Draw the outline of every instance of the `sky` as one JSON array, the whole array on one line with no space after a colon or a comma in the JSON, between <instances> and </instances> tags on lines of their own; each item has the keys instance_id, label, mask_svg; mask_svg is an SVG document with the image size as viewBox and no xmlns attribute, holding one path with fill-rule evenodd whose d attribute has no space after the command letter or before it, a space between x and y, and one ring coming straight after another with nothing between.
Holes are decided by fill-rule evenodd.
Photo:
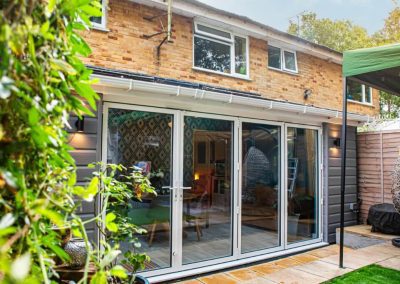
<instances>
[{"instance_id":1,"label":"sky","mask_svg":"<svg viewBox=\"0 0 400 284\"><path fill-rule=\"evenodd\" d=\"M296 19L296 15L304 11L311 12L315 12L319 18L342 19L348 19L361 26L367 29L368 33L372 34L383 27L384 21L390 11L394 8L393 0L199 0L202 2L215 7L221 9L241 15L246 16L252 19L283 31L287 31L290 17L294 22Z\"/></svg>"}]
</instances>

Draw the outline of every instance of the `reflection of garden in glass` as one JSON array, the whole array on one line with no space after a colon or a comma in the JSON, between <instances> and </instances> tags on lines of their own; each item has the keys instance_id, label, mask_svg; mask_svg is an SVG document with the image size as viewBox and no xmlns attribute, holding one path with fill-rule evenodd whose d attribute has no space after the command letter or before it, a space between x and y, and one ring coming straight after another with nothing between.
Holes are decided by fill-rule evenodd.
<instances>
[{"instance_id":1,"label":"reflection of garden in glass","mask_svg":"<svg viewBox=\"0 0 400 284\"><path fill-rule=\"evenodd\" d=\"M275 247L280 245L280 208L279 204L280 196L280 127L262 124L252 123L242 123L242 198L241 233L242 253Z\"/></svg>"},{"instance_id":2,"label":"reflection of garden in glass","mask_svg":"<svg viewBox=\"0 0 400 284\"><path fill-rule=\"evenodd\" d=\"M348 99L361 102L363 101L362 94L362 85L359 83L354 81L348 80L347 83L347 93Z\"/></svg>"},{"instance_id":3,"label":"reflection of garden in glass","mask_svg":"<svg viewBox=\"0 0 400 284\"><path fill-rule=\"evenodd\" d=\"M202 68L225 73L231 73L231 54L230 52L231 48L229 44L206 39L196 36L194 39L194 66Z\"/></svg>"},{"instance_id":4,"label":"reflection of garden in glass","mask_svg":"<svg viewBox=\"0 0 400 284\"><path fill-rule=\"evenodd\" d=\"M235 36L235 71L237 74L246 75L247 73L247 48L246 39L241 37Z\"/></svg>"},{"instance_id":5,"label":"reflection of garden in glass","mask_svg":"<svg viewBox=\"0 0 400 284\"><path fill-rule=\"evenodd\" d=\"M288 164L287 168L288 182L287 186L288 200L288 205L287 210L288 214L287 227L288 243L291 243L318 238L318 226L317 222L318 218L318 130L299 128L287 127L287 148Z\"/></svg>"},{"instance_id":6,"label":"reflection of garden in glass","mask_svg":"<svg viewBox=\"0 0 400 284\"><path fill-rule=\"evenodd\" d=\"M146 252L150 257L152 261L145 266L147 270L171 267L171 221L171 207L170 188L172 180L172 127L173 115L159 113L118 109L110 109L108 116L107 161L111 163L122 164L127 167L138 166L144 169L156 191L158 196L142 196L142 202L133 199L126 207L126 214L131 217L134 223L147 231L147 234L138 236L141 244L141 248L136 248L137 252ZM121 248L126 250L127 244L122 244Z\"/></svg>"}]
</instances>

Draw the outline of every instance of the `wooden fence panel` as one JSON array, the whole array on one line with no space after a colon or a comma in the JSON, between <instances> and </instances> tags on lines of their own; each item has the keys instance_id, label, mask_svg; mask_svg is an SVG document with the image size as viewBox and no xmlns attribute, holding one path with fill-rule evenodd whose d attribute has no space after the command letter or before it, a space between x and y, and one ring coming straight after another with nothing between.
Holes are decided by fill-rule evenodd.
<instances>
[{"instance_id":1,"label":"wooden fence panel","mask_svg":"<svg viewBox=\"0 0 400 284\"><path fill-rule=\"evenodd\" d=\"M361 222L366 223L368 212L371 205L382 203L392 203L391 189L392 183L392 174L395 162L399 156L400 144L400 130L394 131L368 132L358 133L357 142L358 193L361 200L360 217Z\"/></svg>"}]
</instances>

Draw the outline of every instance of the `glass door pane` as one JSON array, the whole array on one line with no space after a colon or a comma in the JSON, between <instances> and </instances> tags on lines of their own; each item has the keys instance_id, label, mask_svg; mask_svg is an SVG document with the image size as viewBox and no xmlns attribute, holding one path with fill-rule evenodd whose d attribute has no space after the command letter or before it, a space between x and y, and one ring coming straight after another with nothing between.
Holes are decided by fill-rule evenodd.
<instances>
[{"instance_id":1,"label":"glass door pane","mask_svg":"<svg viewBox=\"0 0 400 284\"><path fill-rule=\"evenodd\" d=\"M123 252L130 250L140 253L147 253L151 259L150 263L146 263L146 270L166 268L171 266L171 208L171 189L173 182L173 158L173 136L174 118L172 114L110 108L108 114L107 163L123 164L127 168L135 166L142 168L144 173L149 177L152 184L157 192L157 196L153 195L142 196L142 203L138 200L132 200L127 204L125 214L132 218L134 223L148 232L137 236L142 247L135 247L131 244L126 243L120 244Z\"/></svg>"},{"instance_id":2,"label":"glass door pane","mask_svg":"<svg viewBox=\"0 0 400 284\"><path fill-rule=\"evenodd\" d=\"M183 169L183 195L182 250L182 263L187 264L224 257L232 255L232 212L233 180L233 129L234 123L230 121L200 117L184 116Z\"/></svg>"},{"instance_id":3,"label":"glass door pane","mask_svg":"<svg viewBox=\"0 0 400 284\"><path fill-rule=\"evenodd\" d=\"M287 154L288 158L287 163L287 216L287 239L288 243L293 243L318 238L318 206L319 202L318 189L319 174L318 157L318 131L311 129L287 127Z\"/></svg>"},{"instance_id":4,"label":"glass door pane","mask_svg":"<svg viewBox=\"0 0 400 284\"><path fill-rule=\"evenodd\" d=\"M244 122L242 126L242 195L241 200L242 204L241 215L241 249L242 253L250 252L275 247L280 245L280 166L281 162L280 147L280 127L256 123L250 123Z\"/></svg>"}]
</instances>

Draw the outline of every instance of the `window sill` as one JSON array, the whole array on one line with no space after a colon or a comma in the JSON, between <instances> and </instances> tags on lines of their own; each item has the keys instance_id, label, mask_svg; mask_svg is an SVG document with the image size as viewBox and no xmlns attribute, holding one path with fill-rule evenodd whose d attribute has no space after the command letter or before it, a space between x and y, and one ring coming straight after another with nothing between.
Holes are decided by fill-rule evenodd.
<instances>
[{"instance_id":1,"label":"window sill","mask_svg":"<svg viewBox=\"0 0 400 284\"><path fill-rule=\"evenodd\" d=\"M91 29L104 32L109 32L111 31L104 26L95 25L93 24L91 28L89 29Z\"/></svg>"},{"instance_id":2,"label":"window sill","mask_svg":"<svg viewBox=\"0 0 400 284\"><path fill-rule=\"evenodd\" d=\"M245 80L248 81L253 81L248 77L250 76L243 76L232 74L225 73L211 70L206 69L199 67L197 67L193 66L192 68L193 70L208 73L210 73L223 76L239 79Z\"/></svg>"},{"instance_id":3,"label":"window sill","mask_svg":"<svg viewBox=\"0 0 400 284\"><path fill-rule=\"evenodd\" d=\"M357 104L368 107L375 107L372 103L368 103L356 101L354 100L348 99L347 101L350 103Z\"/></svg>"},{"instance_id":4,"label":"window sill","mask_svg":"<svg viewBox=\"0 0 400 284\"><path fill-rule=\"evenodd\" d=\"M294 72L296 71L289 71L276 68L272 67L269 67L268 65L268 70L276 71L282 73L288 74L290 75L299 76L299 72L298 71Z\"/></svg>"}]
</instances>

